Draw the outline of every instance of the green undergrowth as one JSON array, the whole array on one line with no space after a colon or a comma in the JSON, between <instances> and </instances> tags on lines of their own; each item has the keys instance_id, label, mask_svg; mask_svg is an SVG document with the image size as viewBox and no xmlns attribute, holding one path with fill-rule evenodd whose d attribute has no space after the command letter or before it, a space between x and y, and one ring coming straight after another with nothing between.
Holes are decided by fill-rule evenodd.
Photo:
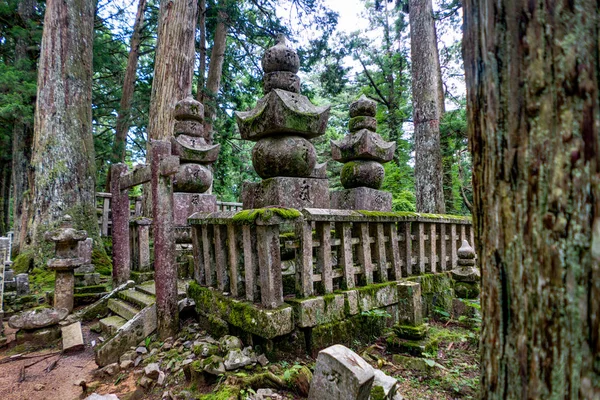
<instances>
[{"instance_id":1,"label":"green undergrowth","mask_svg":"<svg viewBox=\"0 0 600 400\"><path fill-rule=\"evenodd\" d=\"M270 220L274 216L278 216L284 219L294 219L299 218L302 214L298 210L290 208L261 208L259 209L243 210L234 215L232 219L236 222L245 222L252 223L258 218L265 222Z\"/></svg>"}]
</instances>

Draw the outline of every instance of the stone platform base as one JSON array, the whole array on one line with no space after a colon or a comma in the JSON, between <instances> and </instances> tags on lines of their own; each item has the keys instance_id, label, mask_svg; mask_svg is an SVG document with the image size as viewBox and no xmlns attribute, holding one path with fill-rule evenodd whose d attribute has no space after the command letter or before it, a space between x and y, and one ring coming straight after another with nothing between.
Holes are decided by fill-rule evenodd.
<instances>
[{"instance_id":1,"label":"stone platform base","mask_svg":"<svg viewBox=\"0 0 600 400\"><path fill-rule=\"evenodd\" d=\"M359 188L348 189L331 193L331 209L362 210L389 212L392 212L392 195L391 193L360 186Z\"/></svg>"},{"instance_id":2,"label":"stone platform base","mask_svg":"<svg viewBox=\"0 0 600 400\"><path fill-rule=\"evenodd\" d=\"M174 225L179 226L189 225L187 221L188 217L197 212L204 212L209 213L217 211L216 196L208 194L187 193L175 192L173 194L174 210Z\"/></svg>"},{"instance_id":3,"label":"stone platform base","mask_svg":"<svg viewBox=\"0 0 600 400\"><path fill-rule=\"evenodd\" d=\"M258 183L244 182L242 192L243 209L253 209L271 206L300 209L307 208L322 208L326 209L330 208L329 188L327 179L284 177L283 177L268 178Z\"/></svg>"}]
</instances>

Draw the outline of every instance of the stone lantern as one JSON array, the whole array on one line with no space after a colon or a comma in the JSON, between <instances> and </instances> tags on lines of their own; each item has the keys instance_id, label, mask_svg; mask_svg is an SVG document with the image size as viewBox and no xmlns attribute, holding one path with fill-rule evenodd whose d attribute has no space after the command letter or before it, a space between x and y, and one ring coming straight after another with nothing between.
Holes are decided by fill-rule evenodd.
<instances>
[{"instance_id":1,"label":"stone lantern","mask_svg":"<svg viewBox=\"0 0 600 400\"><path fill-rule=\"evenodd\" d=\"M376 131L376 103L363 95L350 105L349 134L339 141L331 141L332 158L339 162L344 163L341 173L341 182L345 190L333 192L331 200L332 208L341 209L382 211L392 211L392 197L391 193L379 190L383 182L385 172L382 164L392 160L396 146L394 142L386 142Z\"/></svg>"},{"instance_id":2,"label":"stone lantern","mask_svg":"<svg viewBox=\"0 0 600 400\"><path fill-rule=\"evenodd\" d=\"M295 51L288 47L284 36L280 34L277 44L266 51L262 60L264 97L258 101L255 108L246 112L235 112L236 119L242 139L257 142L252 152L252 161L255 171L263 180L257 183L245 182L242 192L243 205L245 209L272 206L286 207L299 209L308 207L321 208L329 208L329 191L325 168L325 164L318 165L316 151L310 139L323 135L326 129L330 107L321 107L313 105L307 97L300 94L300 78L296 75L300 66L299 58Z\"/></svg>"},{"instance_id":3,"label":"stone lantern","mask_svg":"<svg viewBox=\"0 0 600 400\"><path fill-rule=\"evenodd\" d=\"M55 242L55 258L48 261L48 268L55 271L56 275L55 283L54 304L55 309L64 308L72 313L74 302L74 285L75 281L74 270L84 264L85 260L79 256L79 242L86 240L87 236L87 232L83 230L77 230L72 227L72 220L69 215L65 215L60 227L45 233L45 240Z\"/></svg>"}]
</instances>

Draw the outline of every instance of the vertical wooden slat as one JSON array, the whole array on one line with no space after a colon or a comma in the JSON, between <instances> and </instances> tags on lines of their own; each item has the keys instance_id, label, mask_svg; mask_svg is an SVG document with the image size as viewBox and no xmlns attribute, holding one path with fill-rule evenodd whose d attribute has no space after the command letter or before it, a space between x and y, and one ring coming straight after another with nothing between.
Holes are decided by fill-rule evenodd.
<instances>
[{"instance_id":1,"label":"vertical wooden slat","mask_svg":"<svg viewBox=\"0 0 600 400\"><path fill-rule=\"evenodd\" d=\"M391 265L391 269L394 280L398 280L402 278L401 263L397 231L397 227L396 223L388 223L384 225L385 234L390 238L387 247L386 245L387 253L387 257L390 261Z\"/></svg>"},{"instance_id":2,"label":"vertical wooden slat","mask_svg":"<svg viewBox=\"0 0 600 400\"><path fill-rule=\"evenodd\" d=\"M412 267L412 227L410 222L403 222L405 242L404 246L405 256L405 262L403 268L403 273L406 277L413 274Z\"/></svg>"},{"instance_id":3,"label":"vertical wooden slat","mask_svg":"<svg viewBox=\"0 0 600 400\"><path fill-rule=\"evenodd\" d=\"M452 269L456 268L457 264L457 239L456 224L451 224L450 229L450 269Z\"/></svg>"},{"instance_id":4,"label":"vertical wooden slat","mask_svg":"<svg viewBox=\"0 0 600 400\"><path fill-rule=\"evenodd\" d=\"M279 243L279 225L270 225L268 226L257 226L258 261L259 265L261 289L261 303L264 307L273 309L279 307L283 302L283 291L282 278L281 259Z\"/></svg>"},{"instance_id":5,"label":"vertical wooden slat","mask_svg":"<svg viewBox=\"0 0 600 400\"><path fill-rule=\"evenodd\" d=\"M297 275L297 282L299 282L299 295L303 297L308 297L313 295L313 249L312 230L311 223L306 221L301 221L296 224L296 235L300 240L299 256L300 260L299 267L296 273Z\"/></svg>"},{"instance_id":6,"label":"vertical wooden slat","mask_svg":"<svg viewBox=\"0 0 600 400\"><path fill-rule=\"evenodd\" d=\"M245 299L253 303L255 300L256 272L255 260L253 256L252 236L251 227L248 225L242 225L244 264L245 286Z\"/></svg>"},{"instance_id":7,"label":"vertical wooden slat","mask_svg":"<svg viewBox=\"0 0 600 400\"><path fill-rule=\"evenodd\" d=\"M197 225L192 225L192 247L194 263L194 280L199 284L204 284L204 276L205 272L204 267L204 259L202 256L202 245L200 229L202 229Z\"/></svg>"},{"instance_id":8,"label":"vertical wooden slat","mask_svg":"<svg viewBox=\"0 0 600 400\"><path fill-rule=\"evenodd\" d=\"M201 229L202 245L205 273L204 272L205 284L210 287L213 287L215 283L214 279L213 268L213 264L211 258L212 247L212 243L209 237L209 226L205 225L202 225Z\"/></svg>"},{"instance_id":9,"label":"vertical wooden slat","mask_svg":"<svg viewBox=\"0 0 600 400\"><path fill-rule=\"evenodd\" d=\"M219 225L214 225L214 238L215 260L216 273L217 285L218 289L222 292L226 291L226 236L223 231L223 226Z\"/></svg>"},{"instance_id":10,"label":"vertical wooden slat","mask_svg":"<svg viewBox=\"0 0 600 400\"><path fill-rule=\"evenodd\" d=\"M230 292L232 296L237 297L239 293L238 292L238 252L236 240L235 230L235 226L232 224L227 224L227 235L228 257L229 274Z\"/></svg>"},{"instance_id":11,"label":"vertical wooden slat","mask_svg":"<svg viewBox=\"0 0 600 400\"><path fill-rule=\"evenodd\" d=\"M102 236L108 236L108 224L109 220L110 204L110 200L108 197L104 197L106 198L103 198L103 203L102 224Z\"/></svg>"},{"instance_id":12,"label":"vertical wooden slat","mask_svg":"<svg viewBox=\"0 0 600 400\"><path fill-rule=\"evenodd\" d=\"M335 228L337 236L340 238L339 255L339 264L341 267L343 272L342 281L342 289L353 289L355 286L354 267L353 263L351 223L344 222L342 223L337 223Z\"/></svg>"},{"instance_id":13,"label":"vertical wooden slat","mask_svg":"<svg viewBox=\"0 0 600 400\"><path fill-rule=\"evenodd\" d=\"M430 235L429 240L430 244L429 249L430 247L429 260L429 271L433 273L437 273L437 248L436 244L437 240L437 234L436 224L431 223L433 224L429 224L429 231Z\"/></svg>"},{"instance_id":14,"label":"vertical wooden slat","mask_svg":"<svg viewBox=\"0 0 600 400\"><path fill-rule=\"evenodd\" d=\"M388 279L387 263L386 252L385 237L384 232L384 227L383 223L376 223L375 226L375 257L377 260L377 268L380 282L386 282Z\"/></svg>"},{"instance_id":15,"label":"vertical wooden slat","mask_svg":"<svg viewBox=\"0 0 600 400\"><path fill-rule=\"evenodd\" d=\"M422 275L425 271L425 259L426 255L425 244L425 223L418 223L417 228L416 236L417 248L417 271L412 271Z\"/></svg>"},{"instance_id":16,"label":"vertical wooden slat","mask_svg":"<svg viewBox=\"0 0 600 400\"><path fill-rule=\"evenodd\" d=\"M321 281L325 294L333 292L332 268L331 245L331 226L329 222L316 222L316 231L317 239L321 243L317 250L317 268L321 273L322 280Z\"/></svg>"},{"instance_id":17,"label":"vertical wooden slat","mask_svg":"<svg viewBox=\"0 0 600 400\"><path fill-rule=\"evenodd\" d=\"M368 223L361 222L356 224L359 241L357 252L358 262L362 265L364 272L365 284L368 285L373 283L373 269L371 257L371 249L370 247Z\"/></svg>"},{"instance_id":18,"label":"vertical wooden slat","mask_svg":"<svg viewBox=\"0 0 600 400\"><path fill-rule=\"evenodd\" d=\"M446 242L446 224L440 224L439 227L440 232L439 233L439 263L440 271L447 271L446 263L447 265L447 257L446 253L447 249Z\"/></svg>"}]
</instances>

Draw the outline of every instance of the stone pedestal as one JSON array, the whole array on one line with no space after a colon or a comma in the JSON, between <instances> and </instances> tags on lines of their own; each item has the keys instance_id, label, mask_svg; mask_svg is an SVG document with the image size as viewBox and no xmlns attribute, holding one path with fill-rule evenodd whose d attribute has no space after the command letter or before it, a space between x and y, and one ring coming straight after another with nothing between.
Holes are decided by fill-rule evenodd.
<instances>
[{"instance_id":1,"label":"stone pedestal","mask_svg":"<svg viewBox=\"0 0 600 400\"><path fill-rule=\"evenodd\" d=\"M204 212L209 213L217 211L216 196L208 194L175 192L173 195L174 207L174 222L175 226L188 226L187 218L197 212Z\"/></svg>"},{"instance_id":2,"label":"stone pedestal","mask_svg":"<svg viewBox=\"0 0 600 400\"><path fill-rule=\"evenodd\" d=\"M359 187L357 188L347 189L331 193L331 209L361 210L380 211L390 212L392 209L392 195L391 193L366 187Z\"/></svg>"},{"instance_id":3,"label":"stone pedestal","mask_svg":"<svg viewBox=\"0 0 600 400\"><path fill-rule=\"evenodd\" d=\"M250 209L261 208L271 206L300 209L305 208L322 208L326 209L330 208L329 189L327 179L283 177L273 177L257 183L244 182L242 193L243 209Z\"/></svg>"}]
</instances>

